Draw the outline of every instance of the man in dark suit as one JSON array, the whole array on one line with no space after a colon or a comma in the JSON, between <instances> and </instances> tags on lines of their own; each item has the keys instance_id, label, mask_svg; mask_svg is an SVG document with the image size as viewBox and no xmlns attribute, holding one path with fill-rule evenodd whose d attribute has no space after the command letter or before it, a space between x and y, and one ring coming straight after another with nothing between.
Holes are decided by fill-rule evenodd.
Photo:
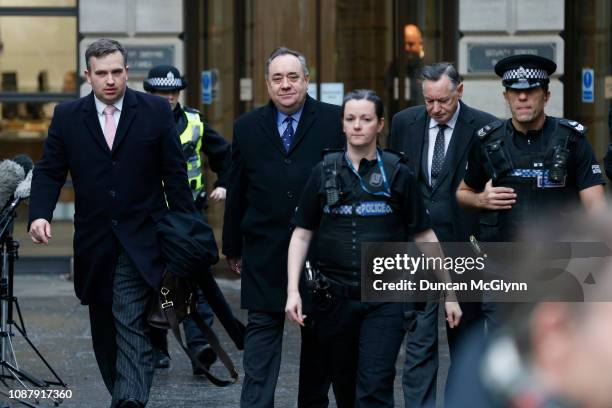
<instances>
[{"instance_id":1,"label":"man in dark suit","mask_svg":"<svg viewBox=\"0 0 612 408\"><path fill-rule=\"evenodd\" d=\"M265 77L270 100L268 104L238 118L234 125L231 168L229 176L223 235L223 250L233 271L242 274L241 306L249 310L245 341L244 366L245 373L241 398L241 407L273 407L275 389L279 371L287 287L287 250L292 231L291 221L302 190L314 165L322 159L322 149L343 147L344 143L341 127L339 107L319 102L307 96L308 71L303 54L282 47L275 50L266 61ZM321 375L313 366L312 350L313 344L306 329L303 333L299 399L302 407L305 398L315 394L326 400L329 383L321 385L325 395L305 391L303 380Z\"/></svg>"},{"instance_id":2,"label":"man in dark suit","mask_svg":"<svg viewBox=\"0 0 612 408\"><path fill-rule=\"evenodd\" d=\"M422 68L422 85L425 105L406 109L398 113L393 119L389 145L392 149L403 152L408 156L411 167L417 177L420 192L431 219L434 231L441 242L466 242L477 225L477 214L468 212L459 208L455 198L455 192L465 172L467 157L477 129L496 119L493 115L471 108L461 101L463 85L454 66L448 63L439 63ZM438 302L428 302L417 315L414 331L409 334L406 345L406 360L403 376L403 389L407 406L435 406L438 359L438 339L437 332ZM463 302L461 306L463 313L461 325L453 329L447 328L451 359L461 334L478 320L476 310L478 304Z\"/></svg>"},{"instance_id":3,"label":"man in dark suit","mask_svg":"<svg viewBox=\"0 0 612 408\"><path fill-rule=\"evenodd\" d=\"M94 91L88 96L57 106L50 126L41 161L35 167L30 200L30 236L34 242L47 244L51 236L50 222L59 193L70 170L75 193L74 237L75 291L82 304L89 305L90 319L94 352L105 384L112 396L111 407L144 407L147 402L153 375L152 349L147 333L145 310L153 290L159 287L164 266L156 233L156 222L170 209L187 212L195 211L188 184L186 170L170 107L164 99L130 90L126 86L128 68L125 49L115 40L102 39L90 44L85 53L87 67L85 74Z\"/></svg>"}]
</instances>

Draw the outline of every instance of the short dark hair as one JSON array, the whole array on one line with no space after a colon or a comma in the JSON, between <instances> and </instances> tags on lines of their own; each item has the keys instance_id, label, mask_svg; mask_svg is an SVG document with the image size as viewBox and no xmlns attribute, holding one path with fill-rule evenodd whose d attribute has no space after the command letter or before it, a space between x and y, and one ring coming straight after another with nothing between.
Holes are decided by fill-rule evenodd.
<instances>
[{"instance_id":1,"label":"short dark hair","mask_svg":"<svg viewBox=\"0 0 612 408\"><path fill-rule=\"evenodd\" d=\"M86 66L89 71L90 67L90 58L92 57L99 58L116 52L120 52L122 54L124 62L124 66L127 66L127 51L118 41L106 38L102 38L91 43L86 49L85 54Z\"/></svg>"},{"instance_id":2,"label":"short dark hair","mask_svg":"<svg viewBox=\"0 0 612 408\"><path fill-rule=\"evenodd\" d=\"M309 76L309 72L306 60L303 54L297 51L282 46L275 49L270 55L266 61L264 69L264 76L267 80L269 73L269 67L272 61L276 58L283 55L291 55L296 57L299 61L302 67L303 72L305 76Z\"/></svg>"},{"instance_id":3,"label":"short dark hair","mask_svg":"<svg viewBox=\"0 0 612 408\"><path fill-rule=\"evenodd\" d=\"M461 78L459 74L454 65L448 62L439 62L434 64L426 66L422 69L421 80L437 81L441 79L443 75L447 75L449 78L454 89L461 83Z\"/></svg>"},{"instance_id":4,"label":"short dark hair","mask_svg":"<svg viewBox=\"0 0 612 408\"><path fill-rule=\"evenodd\" d=\"M373 90L365 89L359 89L348 92L344 97L341 109L341 115L343 117L346 103L351 100L367 100L374 103L376 115L379 120L384 117L384 105L381 99Z\"/></svg>"}]
</instances>

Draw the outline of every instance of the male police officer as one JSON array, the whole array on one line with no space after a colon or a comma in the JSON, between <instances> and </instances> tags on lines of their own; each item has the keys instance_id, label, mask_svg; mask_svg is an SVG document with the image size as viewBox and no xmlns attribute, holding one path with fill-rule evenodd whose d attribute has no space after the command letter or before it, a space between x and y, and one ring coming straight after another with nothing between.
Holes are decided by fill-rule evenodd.
<instances>
[{"instance_id":1,"label":"male police officer","mask_svg":"<svg viewBox=\"0 0 612 408\"><path fill-rule=\"evenodd\" d=\"M206 201L206 191L204 187L204 175L202 171L202 165L201 152L207 155L211 169L219 176L214 189L209 196L216 202L223 201L226 195L225 182L231 161L230 152L230 146L225 139L205 123L200 112L195 109L181 106L178 100L180 92L188 86L175 66L161 65L153 68L148 72L148 77L143 83L144 88L147 92L158 95L168 100L173 111L177 130L183 150L184 157L187 163L189 183L197 209L202 212ZM207 368L216 360L216 355L194 322L188 317L185 321L184 328L188 346ZM167 355L167 345L166 330L152 329L153 342L156 347L155 368L169 368L169 359ZM213 321L213 313L206 299L199 291L198 306L198 311L206 323L211 325ZM200 369L194 366L193 371L195 375L203 374Z\"/></svg>"},{"instance_id":2,"label":"male police officer","mask_svg":"<svg viewBox=\"0 0 612 408\"><path fill-rule=\"evenodd\" d=\"M505 121L495 121L477 131L478 139L471 151L465 176L457 192L457 199L461 205L481 210L479 238L484 241L495 241L508 242L516 239L518 231L523 229L532 220L545 216L561 220L563 212L567 207L580 203L589 212L596 212L605 206L604 183L600 168L589 143L585 138L586 128L578 122L545 115L544 108L550 97L548 88L549 77L557 68L553 61L535 55L515 55L503 59L496 64L495 71L501 78L505 90L504 95L513 116ZM501 306L486 301L486 317L490 328L495 329L500 325Z\"/></svg>"},{"instance_id":3,"label":"male police officer","mask_svg":"<svg viewBox=\"0 0 612 408\"><path fill-rule=\"evenodd\" d=\"M553 61L535 55L515 55L503 59L496 64L495 71L502 79L502 83L505 88L504 96L512 113L512 118L504 122L496 121L480 129L477 133L479 139L472 149L468 161L468 168L457 192L457 199L461 205L482 210L480 239L490 241L511 241L515 236L517 230L533 216L544 214L555 216L575 201L579 201L587 211L592 212L604 207L605 201L601 169L585 136L586 128L578 122L546 116L543 110L551 95L548 89L549 77L557 68Z\"/></svg>"}]
</instances>

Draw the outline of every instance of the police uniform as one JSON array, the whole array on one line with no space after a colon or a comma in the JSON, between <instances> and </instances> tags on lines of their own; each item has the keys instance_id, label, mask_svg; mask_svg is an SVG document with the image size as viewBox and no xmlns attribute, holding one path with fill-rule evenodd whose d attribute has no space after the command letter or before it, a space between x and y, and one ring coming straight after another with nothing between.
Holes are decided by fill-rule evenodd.
<instances>
[{"instance_id":1,"label":"police uniform","mask_svg":"<svg viewBox=\"0 0 612 408\"><path fill-rule=\"evenodd\" d=\"M205 122L200 112L194 108L182 107L178 102L173 112L177 131L183 151L183 155L187 166L188 180L196 208L201 211L205 208L206 194L201 154L206 154L210 168L219 176L214 187L225 187L231 161L230 146L228 142ZM161 65L153 68L148 72L148 77L143 83L144 89L148 92L182 90L187 87L187 83L175 67L167 65ZM205 366L209 366L217 359L204 336L193 320L188 317L184 322L184 327L187 346L194 352ZM156 368L164 368L169 366L166 331L159 329L152 329L151 339L157 351L167 355L155 355L155 361ZM202 291L198 289L198 300L197 305L198 311L202 318L209 326L213 324L214 314ZM195 375L204 374L198 367L192 366ZM206 218L204 211L202 215Z\"/></svg>"},{"instance_id":2,"label":"police uniform","mask_svg":"<svg viewBox=\"0 0 612 408\"><path fill-rule=\"evenodd\" d=\"M403 241L415 234L430 229L430 221L418 192L414 176L398 154L387 151L378 151L376 160L362 159L358 172L347 158L345 151L327 153L323 161L315 167L304 189L293 221L297 226L317 232L317 262L319 270L329 284L331 297L318 299L308 318L324 347L338 406L371 406L374 400L383 406L393 406L393 386L396 357L404 337L403 316L404 305L400 303L361 303L360 298L360 286L361 242Z\"/></svg>"},{"instance_id":3,"label":"police uniform","mask_svg":"<svg viewBox=\"0 0 612 408\"><path fill-rule=\"evenodd\" d=\"M198 208L202 209L204 205L205 189L204 175L202 171L202 165L201 152L207 156L209 168L219 176L213 187L225 187L231 163L230 145L225 139L204 121L200 112L194 108L183 107L178 103L173 113L187 166L189 184L194 196L194 200Z\"/></svg>"},{"instance_id":4,"label":"police uniform","mask_svg":"<svg viewBox=\"0 0 612 408\"><path fill-rule=\"evenodd\" d=\"M201 152L206 155L211 170L219 176L213 187L225 187L227 177L231 163L230 144L218 133L205 122L200 112L194 108L182 107L178 102L173 112L178 133L187 165L189 183L197 206L201 209L205 202L204 176L202 172ZM187 87L187 83L176 68L172 66L161 65L155 67L149 71L148 77L143 83L144 89L148 92L182 90Z\"/></svg>"},{"instance_id":5,"label":"police uniform","mask_svg":"<svg viewBox=\"0 0 612 408\"><path fill-rule=\"evenodd\" d=\"M523 133L514 128L511 119L491 123L477 131L478 141L470 152L464 182L474 190L483 191L488 180L492 179L493 186L512 187L517 195L516 203L508 210L482 212L480 219L480 239L484 241L512 241L518 231L533 217L544 215L551 217L560 216L571 205L579 203L579 191L604 182L600 167L585 136L587 129L576 121L546 116L543 128ZM526 89L547 86L549 77L556 69L554 62L541 57L530 55L516 55L501 60L495 67L496 73L503 78L502 83L507 89Z\"/></svg>"}]
</instances>

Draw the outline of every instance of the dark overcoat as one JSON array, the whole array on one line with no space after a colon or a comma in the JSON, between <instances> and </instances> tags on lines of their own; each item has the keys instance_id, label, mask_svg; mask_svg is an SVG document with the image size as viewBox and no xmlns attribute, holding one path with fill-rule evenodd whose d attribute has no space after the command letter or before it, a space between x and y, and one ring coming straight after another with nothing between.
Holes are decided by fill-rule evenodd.
<instances>
[{"instance_id":1,"label":"dark overcoat","mask_svg":"<svg viewBox=\"0 0 612 408\"><path fill-rule=\"evenodd\" d=\"M93 94L57 106L44 145L43 157L35 166L30 201L29 221L41 218L51 221L54 207L69 170L75 194L74 235L74 282L76 294L83 304L98 303L110 303L112 299L112 283L119 245L123 247L147 282L155 289L159 286L164 265L162 261L155 225L167 211L166 198L169 206L179 211L195 211L187 180L186 168L169 103L161 98L128 89L125 93L121 114L112 150L107 146L97 114Z\"/></svg>"},{"instance_id":2,"label":"dark overcoat","mask_svg":"<svg viewBox=\"0 0 612 408\"><path fill-rule=\"evenodd\" d=\"M291 220L298 204L301 192L315 164L321 161L323 148L343 148L345 141L342 133L339 107L317 101L307 97L297 128L293 144L287 153L284 148L276 124L276 109L271 102L242 116L235 121L232 148L232 163L230 171L223 232L223 252L226 256L242 257L242 274L241 305L246 309L271 312L283 312L286 301L287 279L287 254L289 241L293 230Z\"/></svg>"}]
</instances>

